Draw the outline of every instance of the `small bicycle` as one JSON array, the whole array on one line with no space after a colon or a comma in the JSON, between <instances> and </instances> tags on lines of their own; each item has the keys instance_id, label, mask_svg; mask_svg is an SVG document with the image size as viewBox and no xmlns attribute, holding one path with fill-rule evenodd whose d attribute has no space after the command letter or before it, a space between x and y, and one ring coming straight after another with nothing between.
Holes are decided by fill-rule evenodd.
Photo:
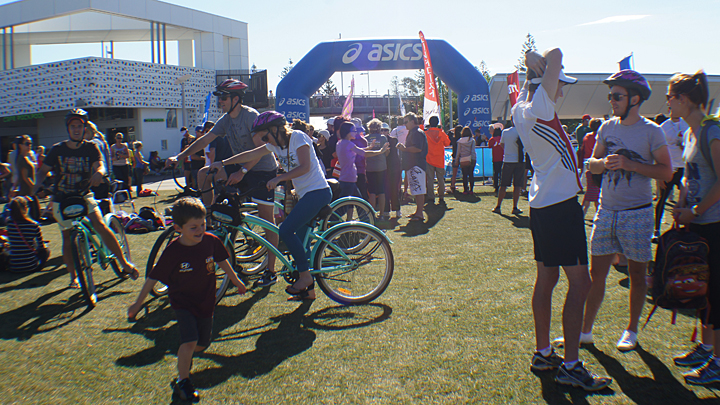
<instances>
[{"instance_id":1,"label":"small bicycle","mask_svg":"<svg viewBox=\"0 0 720 405\"><path fill-rule=\"evenodd\" d=\"M333 213L340 207L348 207L354 196L336 201L335 206L329 205L322 209L312 223L312 230L305 236L304 245L309 254L309 266L320 287L328 297L343 305L362 304L370 302L382 294L391 281L394 269L394 260L389 241L384 233L372 224L356 221L337 223L326 229L333 221ZM297 272L292 258L288 252L279 250L258 233L260 229L278 234L278 227L263 219L249 214L252 209L241 202L252 190L240 195L225 192L221 185L221 192L216 201L209 209L209 216L220 225L211 231L221 239L230 252L234 248L238 239L251 240L267 254L275 254L283 265L279 273L291 284L297 280ZM151 252L146 270L147 277L161 251L179 235L172 229L168 229L158 238ZM218 267L218 283L216 293L216 303L222 299L230 283L229 279ZM167 288L159 282L152 294L158 296L167 293ZM231 255L231 264L237 265L236 258ZM356 207L365 207L360 202ZM243 275L248 273L241 268ZM369 213L374 214L371 207Z\"/></svg>"},{"instance_id":2,"label":"small bicycle","mask_svg":"<svg viewBox=\"0 0 720 405\"><path fill-rule=\"evenodd\" d=\"M100 236L86 217L88 210L87 204L82 194L64 195L61 204L61 214L65 220L72 219L72 227L70 235L70 247L76 272L81 288L82 293L90 307L96 307L97 301L96 288L93 275L93 265L98 264L103 270L110 266L115 274L120 278L125 279L130 275L123 271L116 257L103 242ZM117 239L123 253L128 261L131 261L130 250L124 228L119 218L112 213L104 214L103 220Z\"/></svg>"}]
</instances>

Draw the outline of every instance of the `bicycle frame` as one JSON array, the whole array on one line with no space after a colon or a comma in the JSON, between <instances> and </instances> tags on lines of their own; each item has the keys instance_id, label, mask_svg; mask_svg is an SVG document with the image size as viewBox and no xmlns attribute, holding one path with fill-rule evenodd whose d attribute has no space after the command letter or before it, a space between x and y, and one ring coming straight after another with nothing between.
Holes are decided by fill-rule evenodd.
<instances>
[{"instance_id":1,"label":"bicycle frame","mask_svg":"<svg viewBox=\"0 0 720 405\"><path fill-rule=\"evenodd\" d=\"M75 230L82 234L88 248L86 252L83 252L86 256L88 263L94 264L95 263L99 264L103 269L116 257L105 245L99 235L94 229L90 220L85 217L84 218L73 220L72 224ZM97 254L94 258L90 251L90 246L94 247Z\"/></svg>"}]
</instances>

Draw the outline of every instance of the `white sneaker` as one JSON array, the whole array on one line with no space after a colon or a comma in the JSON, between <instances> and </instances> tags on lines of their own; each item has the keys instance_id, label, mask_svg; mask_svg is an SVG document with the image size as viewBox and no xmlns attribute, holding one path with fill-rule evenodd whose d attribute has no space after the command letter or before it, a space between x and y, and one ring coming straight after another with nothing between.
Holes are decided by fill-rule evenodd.
<instances>
[{"instance_id":1,"label":"white sneaker","mask_svg":"<svg viewBox=\"0 0 720 405\"><path fill-rule=\"evenodd\" d=\"M635 349L637 345L637 333L625 330L622 335L621 339L617 343L618 350L623 351L629 351Z\"/></svg>"},{"instance_id":2,"label":"white sneaker","mask_svg":"<svg viewBox=\"0 0 720 405\"><path fill-rule=\"evenodd\" d=\"M399 210L397 210L395 214L397 218L402 218L402 212Z\"/></svg>"},{"instance_id":3,"label":"white sneaker","mask_svg":"<svg viewBox=\"0 0 720 405\"><path fill-rule=\"evenodd\" d=\"M581 333L580 338L580 345L591 344L593 344L593 341L592 332L586 334L585 333ZM555 339L550 343L555 347L561 348L564 347L564 336L563 338L562 336Z\"/></svg>"}]
</instances>

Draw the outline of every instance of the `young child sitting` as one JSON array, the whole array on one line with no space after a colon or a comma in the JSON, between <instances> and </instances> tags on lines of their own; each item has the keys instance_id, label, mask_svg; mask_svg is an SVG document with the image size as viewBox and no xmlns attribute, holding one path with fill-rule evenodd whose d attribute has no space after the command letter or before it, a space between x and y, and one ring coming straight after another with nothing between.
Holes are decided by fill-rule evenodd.
<instances>
[{"instance_id":1,"label":"young child sitting","mask_svg":"<svg viewBox=\"0 0 720 405\"><path fill-rule=\"evenodd\" d=\"M129 319L133 320L141 308L145 299L158 280L167 285L171 306L175 311L180 332L181 344L178 351L178 379L174 386L183 400L196 401L200 399L189 378L193 353L205 350L210 344L215 303L216 281L215 268L216 264L225 272L241 294L245 293L246 287L238 278L228 261L229 254L219 238L205 231L206 210L199 199L187 197L179 200L173 205L172 212L173 225L180 235L177 239L169 244L150 273L135 303L130 306L127 314Z\"/></svg>"}]
</instances>

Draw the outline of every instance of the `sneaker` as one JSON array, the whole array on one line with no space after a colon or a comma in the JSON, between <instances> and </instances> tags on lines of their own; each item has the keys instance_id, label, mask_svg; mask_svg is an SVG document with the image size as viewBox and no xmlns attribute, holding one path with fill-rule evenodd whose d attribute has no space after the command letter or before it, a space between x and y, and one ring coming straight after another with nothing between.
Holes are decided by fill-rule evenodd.
<instances>
[{"instance_id":1,"label":"sneaker","mask_svg":"<svg viewBox=\"0 0 720 405\"><path fill-rule=\"evenodd\" d=\"M591 332L587 334L581 333L580 338L580 345L590 345L594 343L593 340L592 332ZM554 347L561 348L565 347L564 346L564 337L562 336L553 340L551 343Z\"/></svg>"},{"instance_id":2,"label":"sneaker","mask_svg":"<svg viewBox=\"0 0 720 405\"><path fill-rule=\"evenodd\" d=\"M558 369L562 364L564 360L563 358L556 354L553 348L551 352L547 357L542 355L540 352L535 352L532 358L530 368L534 371L542 371Z\"/></svg>"},{"instance_id":3,"label":"sneaker","mask_svg":"<svg viewBox=\"0 0 720 405\"><path fill-rule=\"evenodd\" d=\"M683 375L687 384L700 385L711 384L720 382L720 367L713 358L702 367L683 374Z\"/></svg>"},{"instance_id":4,"label":"sneaker","mask_svg":"<svg viewBox=\"0 0 720 405\"><path fill-rule=\"evenodd\" d=\"M277 276L274 272L265 271L258 280L257 279L253 285L253 287L268 287L273 285L276 284L277 280Z\"/></svg>"},{"instance_id":5,"label":"sneaker","mask_svg":"<svg viewBox=\"0 0 720 405\"><path fill-rule=\"evenodd\" d=\"M189 378L187 378L180 381L176 381L174 384L174 388L178 393L181 399L185 401L198 402L200 398L198 392L196 391Z\"/></svg>"},{"instance_id":6,"label":"sneaker","mask_svg":"<svg viewBox=\"0 0 720 405\"><path fill-rule=\"evenodd\" d=\"M582 388L587 391L598 391L610 385L613 380L609 377L600 377L588 371L582 362L578 362L575 367L569 370L566 368L564 364L559 367L555 381L559 384Z\"/></svg>"},{"instance_id":7,"label":"sneaker","mask_svg":"<svg viewBox=\"0 0 720 405\"><path fill-rule=\"evenodd\" d=\"M492 212L497 214L501 214L501 207L495 207L492 211Z\"/></svg>"},{"instance_id":8,"label":"sneaker","mask_svg":"<svg viewBox=\"0 0 720 405\"><path fill-rule=\"evenodd\" d=\"M402 214L401 210L397 210L395 213L396 218L402 218Z\"/></svg>"},{"instance_id":9,"label":"sneaker","mask_svg":"<svg viewBox=\"0 0 720 405\"><path fill-rule=\"evenodd\" d=\"M522 213L523 211L517 208L515 208L512 210L512 214L514 215L518 215Z\"/></svg>"},{"instance_id":10,"label":"sneaker","mask_svg":"<svg viewBox=\"0 0 720 405\"><path fill-rule=\"evenodd\" d=\"M673 358L674 362L677 366L692 367L699 366L704 364L712 358L713 354L712 350L705 350L700 343L694 349L682 355Z\"/></svg>"},{"instance_id":11,"label":"sneaker","mask_svg":"<svg viewBox=\"0 0 720 405\"><path fill-rule=\"evenodd\" d=\"M622 335L620 339L617 343L618 350L623 351L629 351L635 349L637 345L637 333L632 332L627 330L625 330Z\"/></svg>"}]
</instances>

